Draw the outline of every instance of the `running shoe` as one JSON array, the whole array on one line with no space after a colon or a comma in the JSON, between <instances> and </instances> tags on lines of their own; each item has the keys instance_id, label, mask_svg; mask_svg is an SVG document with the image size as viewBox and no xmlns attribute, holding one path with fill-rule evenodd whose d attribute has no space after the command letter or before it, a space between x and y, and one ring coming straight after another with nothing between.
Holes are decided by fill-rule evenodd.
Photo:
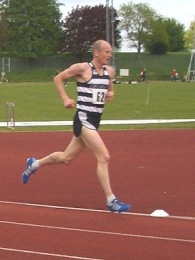
<instances>
[{"instance_id":1,"label":"running shoe","mask_svg":"<svg viewBox=\"0 0 195 260\"><path fill-rule=\"evenodd\" d=\"M131 205L127 204L125 204L121 202L115 198L111 203L111 205L107 205L108 209L112 212L120 212L118 213L124 212L131 208Z\"/></svg>"},{"instance_id":2,"label":"running shoe","mask_svg":"<svg viewBox=\"0 0 195 260\"><path fill-rule=\"evenodd\" d=\"M37 169L32 168L32 163L37 160L34 158L28 158L27 161L27 166L25 171L23 172L22 177L22 181L25 185L27 183L32 173L33 174L34 174L36 170Z\"/></svg>"}]
</instances>

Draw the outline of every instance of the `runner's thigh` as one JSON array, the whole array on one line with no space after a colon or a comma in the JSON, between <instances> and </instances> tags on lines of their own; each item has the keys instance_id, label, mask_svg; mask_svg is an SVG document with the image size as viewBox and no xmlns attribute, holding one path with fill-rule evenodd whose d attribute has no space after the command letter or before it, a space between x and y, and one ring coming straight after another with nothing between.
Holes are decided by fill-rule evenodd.
<instances>
[{"instance_id":1,"label":"runner's thigh","mask_svg":"<svg viewBox=\"0 0 195 260\"><path fill-rule=\"evenodd\" d=\"M82 132L81 137L86 146L95 153L95 154L99 159L101 156L105 156L108 155L108 151L102 139L99 134L96 130L92 130L87 128L83 126L82 128Z\"/></svg>"}]
</instances>

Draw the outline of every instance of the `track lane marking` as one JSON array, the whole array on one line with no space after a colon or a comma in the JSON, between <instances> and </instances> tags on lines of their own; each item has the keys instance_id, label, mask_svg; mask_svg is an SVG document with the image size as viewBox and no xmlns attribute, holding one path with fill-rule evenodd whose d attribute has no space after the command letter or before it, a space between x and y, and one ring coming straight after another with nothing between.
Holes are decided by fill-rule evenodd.
<instances>
[{"instance_id":1,"label":"track lane marking","mask_svg":"<svg viewBox=\"0 0 195 260\"><path fill-rule=\"evenodd\" d=\"M78 232L91 233L107 235L118 236L122 236L138 238L151 239L158 240L162 240L180 242L195 243L195 240L187 239L183 239L167 237L154 236L146 235L135 234L125 233L113 232L96 230L86 229L81 229L69 227L63 227L47 225L43 225L28 223L19 222L15 222L0 220L0 224L15 225L31 227L35 227L49 229L61 230Z\"/></svg>"},{"instance_id":2,"label":"track lane marking","mask_svg":"<svg viewBox=\"0 0 195 260\"><path fill-rule=\"evenodd\" d=\"M22 250L11 248L0 247L0 250L5 251L17 252L22 253L38 255L49 256L63 258L68 258L82 260L106 260L104 259L100 259L83 257L68 255L57 254L51 253L42 252L26 250Z\"/></svg>"},{"instance_id":3,"label":"track lane marking","mask_svg":"<svg viewBox=\"0 0 195 260\"><path fill-rule=\"evenodd\" d=\"M126 212L120 213L114 213L110 212L107 210L100 210L81 208L68 207L60 206L48 205L29 203L16 202L4 201L0 201L0 204L9 204L23 206L39 207L46 208L62 209L66 210L81 211L93 212L111 214L124 214L133 216L137 216L150 217L155 218L149 214L141 213ZM186 220L190 220L195 221L195 217L185 216L172 216L168 215L170 216L166 216L166 218L177 219ZM163 217L154 217L156 218L161 218Z\"/></svg>"}]
</instances>

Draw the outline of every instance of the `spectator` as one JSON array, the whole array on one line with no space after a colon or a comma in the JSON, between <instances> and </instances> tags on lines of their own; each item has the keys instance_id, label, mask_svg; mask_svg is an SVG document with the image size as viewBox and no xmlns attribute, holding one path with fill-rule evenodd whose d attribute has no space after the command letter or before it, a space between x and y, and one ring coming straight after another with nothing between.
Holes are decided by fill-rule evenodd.
<instances>
[{"instance_id":1,"label":"spectator","mask_svg":"<svg viewBox=\"0 0 195 260\"><path fill-rule=\"evenodd\" d=\"M0 83L3 83L3 81L8 82L8 79L6 77L6 73L3 71L2 70L1 77L1 82Z\"/></svg>"},{"instance_id":2,"label":"spectator","mask_svg":"<svg viewBox=\"0 0 195 260\"><path fill-rule=\"evenodd\" d=\"M142 68L140 74L141 80L143 83L146 79L146 69L144 68Z\"/></svg>"},{"instance_id":3,"label":"spectator","mask_svg":"<svg viewBox=\"0 0 195 260\"><path fill-rule=\"evenodd\" d=\"M171 73L171 80L175 82L177 81L178 78L179 80L179 75L176 70L177 69L173 69Z\"/></svg>"}]
</instances>

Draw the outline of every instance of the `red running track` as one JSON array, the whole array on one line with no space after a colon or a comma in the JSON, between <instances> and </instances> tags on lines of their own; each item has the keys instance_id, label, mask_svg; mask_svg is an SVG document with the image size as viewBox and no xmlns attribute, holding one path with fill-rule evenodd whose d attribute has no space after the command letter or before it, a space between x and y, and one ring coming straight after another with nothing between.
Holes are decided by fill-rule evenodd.
<instances>
[{"instance_id":1,"label":"red running track","mask_svg":"<svg viewBox=\"0 0 195 260\"><path fill-rule=\"evenodd\" d=\"M21 184L21 174L25 166L25 159L30 156L40 157L55 150L64 150L71 137L71 132L27 133L0 133L1 145L0 152L1 158L0 221L0 259L47 259L101 259L106 260L125 259L192 259L195 254L195 244L194 174L194 151L195 130L172 130L100 132L111 154L111 160L110 169L112 186L116 194L122 200L133 204L132 214L112 214L105 211L105 200L95 176L96 161L87 149L69 168L63 165L42 168L33 177L27 185ZM171 215L167 218L157 218L148 216L156 209L163 209ZM47 205L52 205L55 207L34 206L28 204Z\"/></svg>"}]
</instances>

